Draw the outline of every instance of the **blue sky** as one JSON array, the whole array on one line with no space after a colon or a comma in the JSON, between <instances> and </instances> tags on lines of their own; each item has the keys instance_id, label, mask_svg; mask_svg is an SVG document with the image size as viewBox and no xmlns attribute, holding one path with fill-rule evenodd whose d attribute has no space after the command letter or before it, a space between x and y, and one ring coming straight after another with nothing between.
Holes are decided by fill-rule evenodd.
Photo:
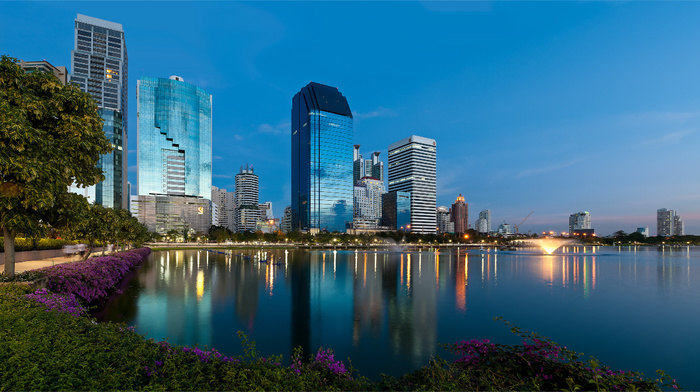
<instances>
[{"instance_id":1,"label":"blue sky","mask_svg":"<svg viewBox=\"0 0 700 392\"><path fill-rule=\"evenodd\" d=\"M492 210L493 223L518 223L533 210L520 232L566 231L570 213L590 211L593 227L599 235L647 226L656 234L656 208L675 209L684 218L687 234L700 234L700 131L700 2L371 2L219 2L0 2L0 53L27 60L45 59L56 65L70 66L74 19L78 13L123 24L129 57L129 180L136 184L136 81L142 76L167 77L175 74L213 94L213 184L233 191L233 177L243 163L252 163L261 180L260 201L272 201L277 218L290 201L290 113L292 96L311 80L337 87L346 96L355 116L355 141L365 156L380 150L385 161L388 144L413 134L438 140L438 205L450 205L461 192L469 203L471 225L483 208Z\"/></svg>"}]
</instances>

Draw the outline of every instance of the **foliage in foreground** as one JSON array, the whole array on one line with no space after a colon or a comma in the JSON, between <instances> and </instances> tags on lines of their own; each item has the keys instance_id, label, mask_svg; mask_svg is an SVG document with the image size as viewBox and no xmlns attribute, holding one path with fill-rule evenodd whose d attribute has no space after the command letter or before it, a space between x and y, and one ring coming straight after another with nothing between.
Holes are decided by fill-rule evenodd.
<instances>
[{"instance_id":1,"label":"foliage in foreground","mask_svg":"<svg viewBox=\"0 0 700 392\"><path fill-rule=\"evenodd\" d=\"M214 349L178 346L145 338L123 324L99 323L88 317L84 307L104 297L125 273L148 254L147 248L101 258L92 259L95 263L79 262L72 269L51 267L44 273L47 288L34 291L27 286L15 285L0 286L0 380L0 390L101 390L124 389L157 390L484 390L659 390L663 387L679 388L676 382L660 371L660 379L649 380L636 372L614 371L601 365L594 359L581 362L580 355L536 334L522 331L506 322L512 331L525 339L522 345L509 346L474 340L444 346L459 357L452 362L435 356L426 366L398 378L386 376L380 381L371 381L335 359L331 350L319 349L315 355L305 359L301 349L296 349L287 367L280 356L263 357L255 350L255 343L239 332L245 353L237 357L227 357Z\"/></svg>"}]
</instances>

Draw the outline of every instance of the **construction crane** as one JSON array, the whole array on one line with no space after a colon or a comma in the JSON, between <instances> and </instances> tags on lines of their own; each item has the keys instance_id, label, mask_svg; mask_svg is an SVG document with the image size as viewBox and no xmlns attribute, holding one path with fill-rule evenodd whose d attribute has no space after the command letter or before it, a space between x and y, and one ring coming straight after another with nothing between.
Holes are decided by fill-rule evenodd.
<instances>
[{"instance_id":1,"label":"construction crane","mask_svg":"<svg viewBox=\"0 0 700 392\"><path fill-rule=\"evenodd\" d=\"M516 236L519 234L519 228L529 217L535 211L530 212L518 225L514 225L516 233L515 232Z\"/></svg>"}]
</instances>

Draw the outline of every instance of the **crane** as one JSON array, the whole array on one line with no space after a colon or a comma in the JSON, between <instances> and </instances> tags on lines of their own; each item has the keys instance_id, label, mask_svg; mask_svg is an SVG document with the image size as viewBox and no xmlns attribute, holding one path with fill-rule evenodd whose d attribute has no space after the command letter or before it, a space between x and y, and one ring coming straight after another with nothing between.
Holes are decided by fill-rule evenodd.
<instances>
[{"instance_id":1,"label":"crane","mask_svg":"<svg viewBox=\"0 0 700 392\"><path fill-rule=\"evenodd\" d=\"M516 233L516 237L519 233L519 228L529 217L535 211L530 212L518 225L514 225Z\"/></svg>"}]
</instances>

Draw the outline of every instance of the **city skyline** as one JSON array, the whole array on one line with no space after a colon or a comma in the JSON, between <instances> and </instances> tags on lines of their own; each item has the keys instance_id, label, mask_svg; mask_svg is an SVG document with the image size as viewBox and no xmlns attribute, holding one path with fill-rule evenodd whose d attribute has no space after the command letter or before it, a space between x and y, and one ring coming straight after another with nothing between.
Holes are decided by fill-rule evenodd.
<instances>
[{"instance_id":1,"label":"city skyline","mask_svg":"<svg viewBox=\"0 0 700 392\"><path fill-rule=\"evenodd\" d=\"M27 61L46 59L55 66L71 66L75 15L80 14L122 24L129 49L129 111L135 112L135 81L144 76L179 75L213 95L214 186L231 189L239 161L252 162L261 176L260 199L272 202L277 212L290 204L290 97L311 80L338 87L352 104L354 123L354 144L361 144L364 152L380 151L384 157L390 143L411 133L435 139L441 148L437 163L437 206L450 204L460 192L474 211L491 210L494 227L503 222L516 225L531 211L535 211L520 232L566 231L570 213L591 211L593 228L600 236L647 226L656 234L656 210L670 207L683 217L686 234L700 234L700 189L693 168L700 162L693 150L700 137L700 99L693 90L699 76L694 73L700 60L693 49L700 32L695 22L700 14L700 3L507 3L503 2L273 3L124 3L117 7L96 3L3 3L0 18L0 46L5 54ZM136 185L136 116L129 116L129 181ZM322 62L304 61L306 50L315 45L345 49L326 53ZM319 34L324 28L336 34Z\"/></svg>"}]
</instances>

